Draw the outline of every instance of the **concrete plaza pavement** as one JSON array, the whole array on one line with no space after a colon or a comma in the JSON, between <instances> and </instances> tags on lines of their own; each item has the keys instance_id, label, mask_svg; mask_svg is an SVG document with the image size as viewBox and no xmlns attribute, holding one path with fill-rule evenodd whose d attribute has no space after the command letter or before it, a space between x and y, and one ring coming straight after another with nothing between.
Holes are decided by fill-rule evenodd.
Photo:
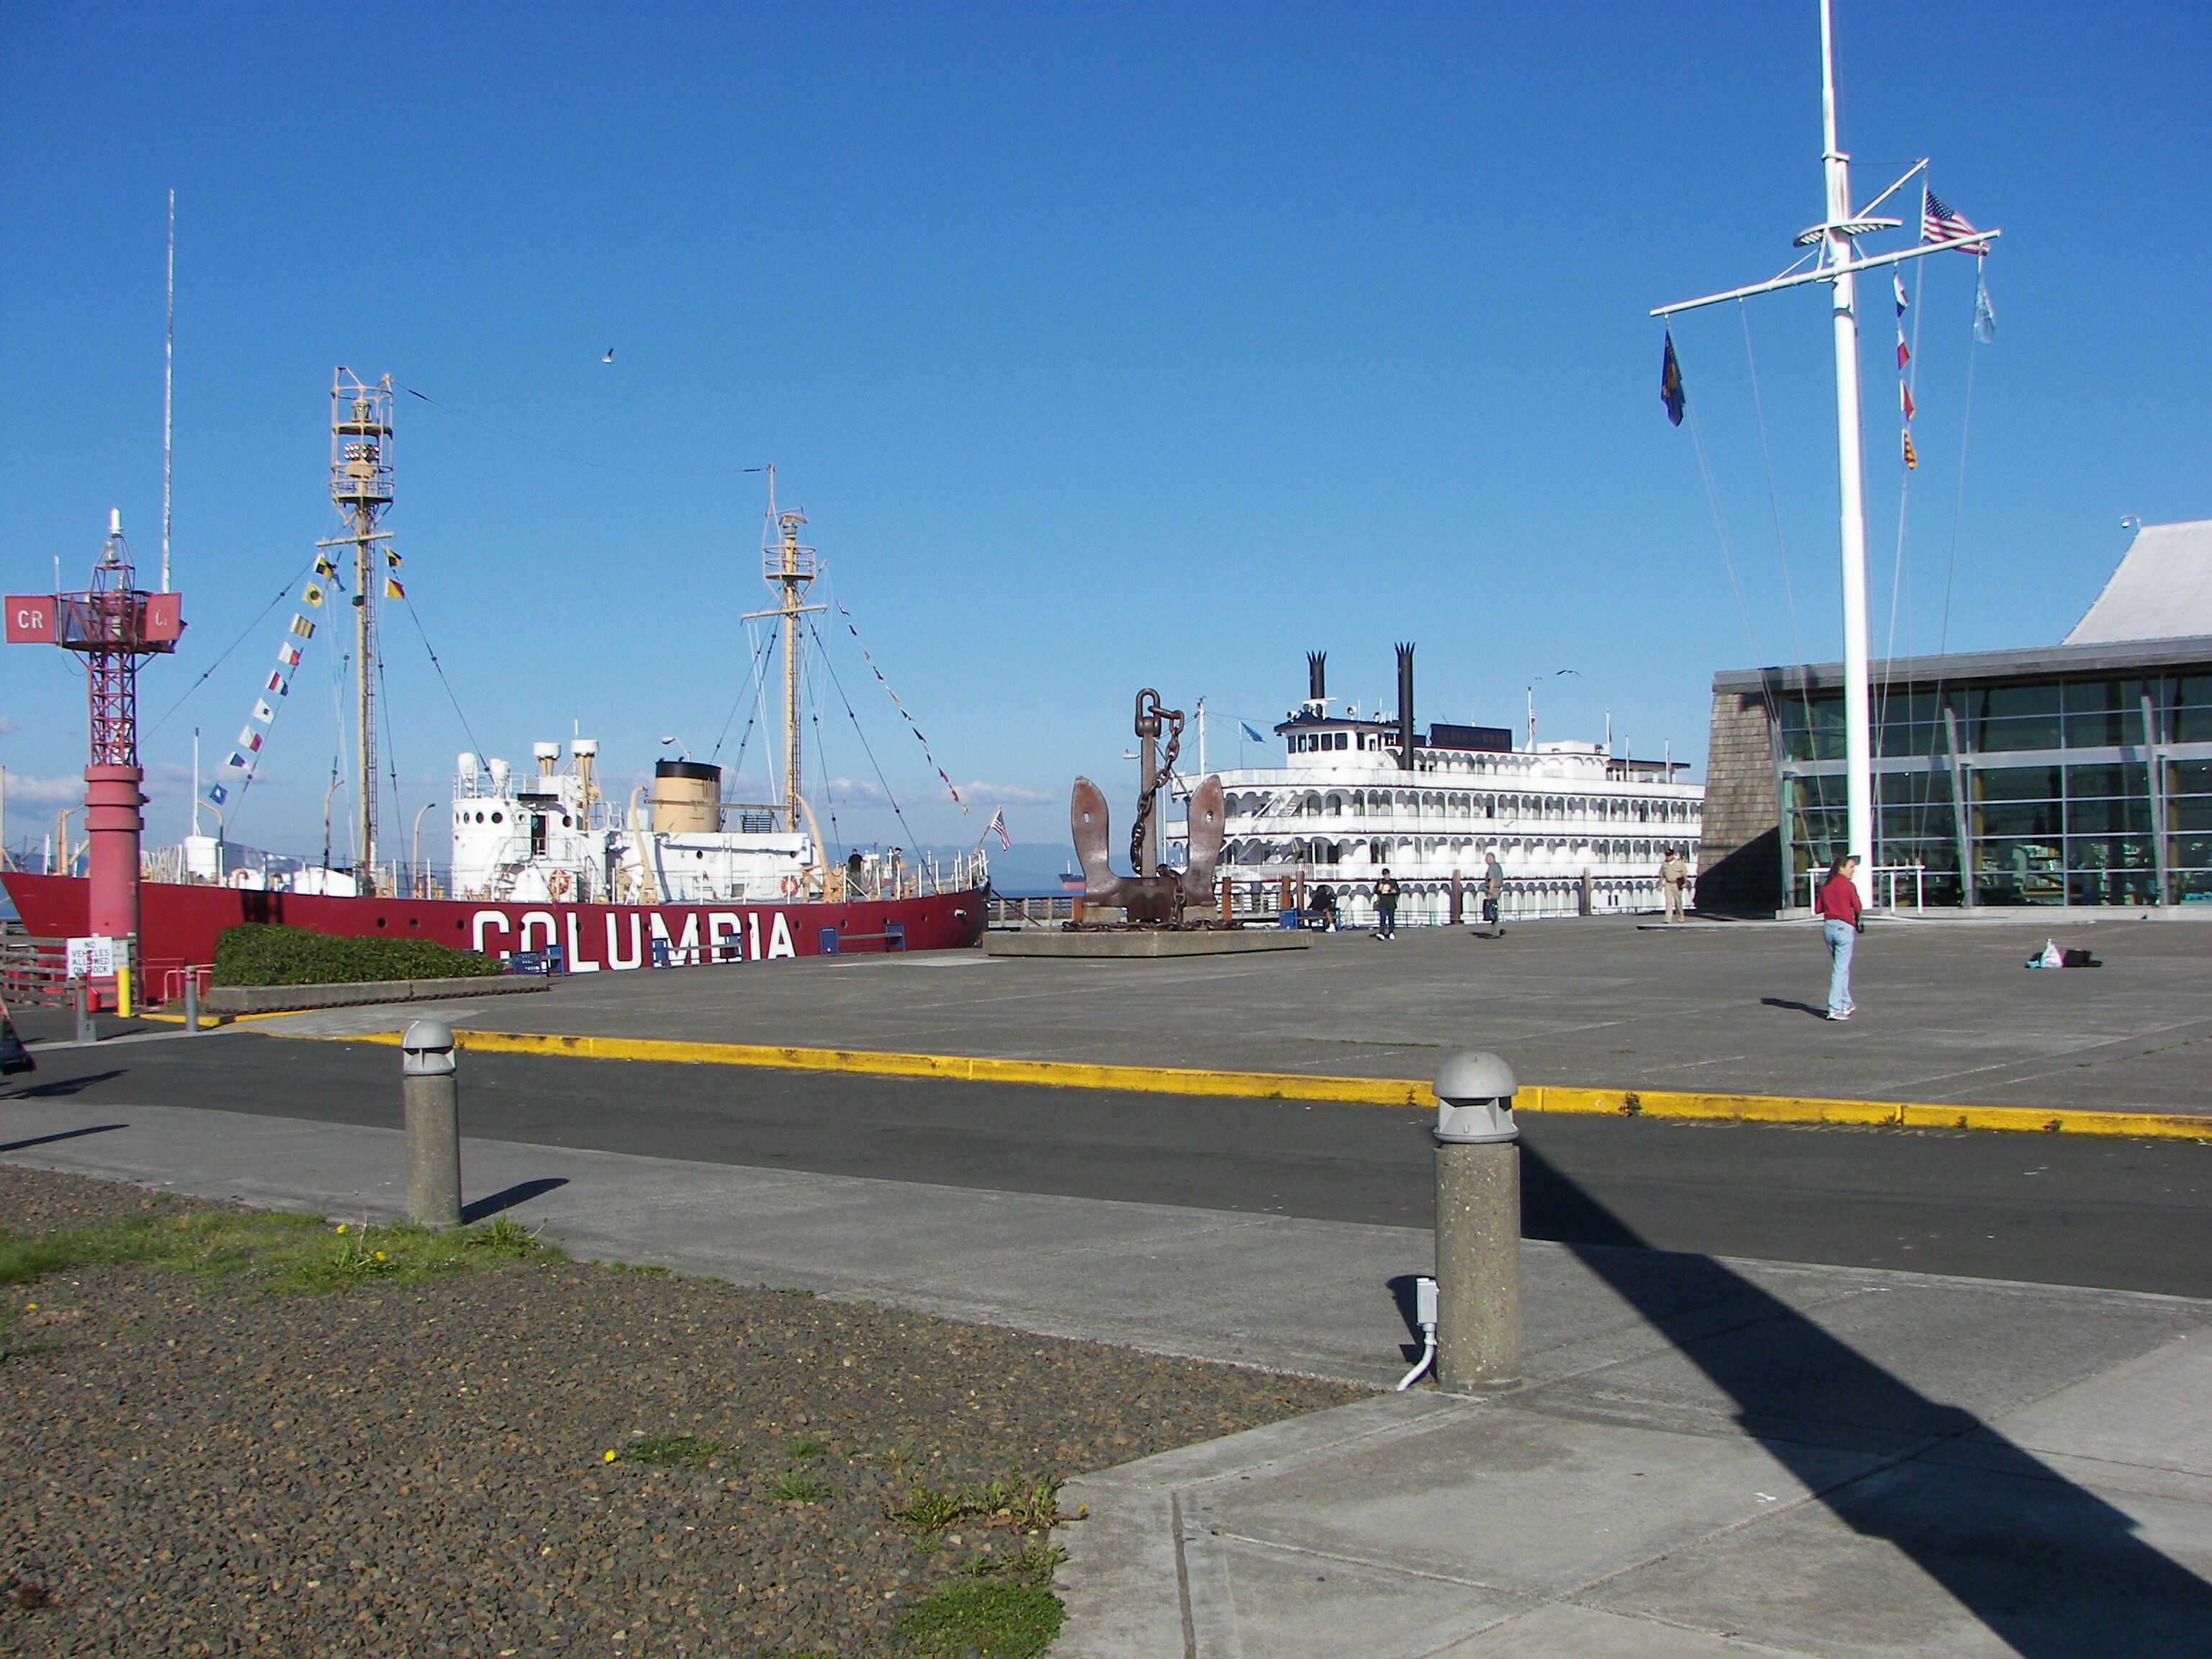
<instances>
[{"instance_id":1,"label":"concrete plaza pavement","mask_svg":"<svg viewBox=\"0 0 2212 1659\"><path fill-rule=\"evenodd\" d=\"M2197 1655L2212 1607L2212 1302L1584 1245L1525 1245L1528 1384L1489 1401L1394 1394L1087 1477L1062 1500L1091 1511L1066 1532L1064 1659L1283 1656L1867 1654ZM575 1252L872 1300L1036 1331L1382 1384L1403 1367L1407 1335L1392 1281L1429 1267L1432 1245L1423 1230L817 1175L471 1139L462 1155L474 1212L509 1212ZM163 1105L16 1096L5 1107L9 1160L340 1215L390 1216L404 1187L396 1130Z\"/></svg>"},{"instance_id":2,"label":"concrete plaza pavement","mask_svg":"<svg viewBox=\"0 0 2212 1659\"><path fill-rule=\"evenodd\" d=\"M1310 951L1179 961L1010 960L969 951L811 959L732 967L574 975L543 996L457 1006L459 1022L501 1030L954 1054L1190 1067L1428 1079L1444 1054L1470 1045L1503 1053L1528 1082L1593 1087L2211 1114L2212 928L2191 921L2095 921L2075 913L2015 921L1874 921L1860 945L1855 981L1860 1014L1848 1025L1822 1020L1826 957L1814 924L1728 924L1663 929L1609 918L1515 925L1498 940L1463 929L1408 929L1392 945L1358 933L1316 937ZM333 1035L392 1030L425 1011L398 1006L293 1016L264 1029ZM2104 967L2035 973L2022 965L2051 937L2091 947Z\"/></svg>"}]
</instances>

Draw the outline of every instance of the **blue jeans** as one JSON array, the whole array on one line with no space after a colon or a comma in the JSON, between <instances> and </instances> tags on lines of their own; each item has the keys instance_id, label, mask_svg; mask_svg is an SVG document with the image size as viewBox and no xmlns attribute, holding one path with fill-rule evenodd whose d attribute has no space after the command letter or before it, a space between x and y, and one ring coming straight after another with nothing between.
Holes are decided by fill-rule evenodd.
<instances>
[{"instance_id":1,"label":"blue jeans","mask_svg":"<svg viewBox=\"0 0 2212 1659\"><path fill-rule=\"evenodd\" d=\"M1831 1018L1850 1013L1855 1006L1850 994L1850 974L1857 930L1848 924L1831 920L1824 924L1824 938L1832 962L1827 1006Z\"/></svg>"},{"instance_id":2,"label":"blue jeans","mask_svg":"<svg viewBox=\"0 0 2212 1659\"><path fill-rule=\"evenodd\" d=\"M1395 935L1395 902L1392 902L1378 905L1378 932L1385 938Z\"/></svg>"}]
</instances>

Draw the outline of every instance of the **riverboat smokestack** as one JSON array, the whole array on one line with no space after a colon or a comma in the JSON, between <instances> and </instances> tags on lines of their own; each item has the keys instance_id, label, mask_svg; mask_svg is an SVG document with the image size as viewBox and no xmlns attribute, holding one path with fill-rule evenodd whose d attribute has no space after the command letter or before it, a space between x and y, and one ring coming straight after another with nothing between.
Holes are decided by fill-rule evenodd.
<instances>
[{"instance_id":1,"label":"riverboat smokestack","mask_svg":"<svg viewBox=\"0 0 2212 1659\"><path fill-rule=\"evenodd\" d=\"M1326 701L1326 652L1310 650L1307 654L1309 668L1309 702L1320 703Z\"/></svg>"},{"instance_id":2,"label":"riverboat smokestack","mask_svg":"<svg viewBox=\"0 0 2212 1659\"><path fill-rule=\"evenodd\" d=\"M1398 680L1398 704L1397 719L1400 739L1399 764L1402 769L1412 770L1414 765L1414 725L1413 643L1401 643L1396 646Z\"/></svg>"}]
</instances>

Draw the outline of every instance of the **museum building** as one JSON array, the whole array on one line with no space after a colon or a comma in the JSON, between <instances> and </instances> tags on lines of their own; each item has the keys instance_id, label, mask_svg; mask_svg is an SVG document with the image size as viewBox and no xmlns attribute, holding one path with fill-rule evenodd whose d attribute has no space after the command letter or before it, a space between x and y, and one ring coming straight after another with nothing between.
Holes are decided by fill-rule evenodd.
<instances>
[{"instance_id":1,"label":"museum building","mask_svg":"<svg viewBox=\"0 0 2212 1659\"><path fill-rule=\"evenodd\" d=\"M2212 520L2140 527L2124 559L2082 620L2058 647L1876 660L1871 668L1876 839L1868 855L1877 904L1905 907L2098 906L2212 908ZM1766 915L1809 905L1811 886L1845 836L1843 683L1839 663L1724 672L1715 675L1698 908L1723 914Z\"/></svg>"}]
</instances>

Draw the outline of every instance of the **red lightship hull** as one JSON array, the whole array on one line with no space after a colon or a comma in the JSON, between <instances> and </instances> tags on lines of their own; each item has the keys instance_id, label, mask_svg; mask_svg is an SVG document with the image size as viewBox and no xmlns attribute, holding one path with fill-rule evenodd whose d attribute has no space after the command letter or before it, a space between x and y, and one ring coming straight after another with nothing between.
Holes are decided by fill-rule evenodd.
<instances>
[{"instance_id":1,"label":"red lightship hull","mask_svg":"<svg viewBox=\"0 0 2212 1659\"><path fill-rule=\"evenodd\" d=\"M832 933L839 953L879 951L894 946L886 936L896 929L908 951L970 947L978 942L986 925L985 889L896 900L606 905L325 896L146 881L140 888L140 960L147 992L159 997L172 970L213 963L217 936L224 928L251 922L292 925L335 937L418 938L506 958L516 951L561 948L568 972L634 969L653 963L655 941L665 941L675 963L736 960L739 945L748 962L823 954ZM9 872L0 876L30 935L46 939L82 936L88 927L88 883L82 878Z\"/></svg>"}]
</instances>

